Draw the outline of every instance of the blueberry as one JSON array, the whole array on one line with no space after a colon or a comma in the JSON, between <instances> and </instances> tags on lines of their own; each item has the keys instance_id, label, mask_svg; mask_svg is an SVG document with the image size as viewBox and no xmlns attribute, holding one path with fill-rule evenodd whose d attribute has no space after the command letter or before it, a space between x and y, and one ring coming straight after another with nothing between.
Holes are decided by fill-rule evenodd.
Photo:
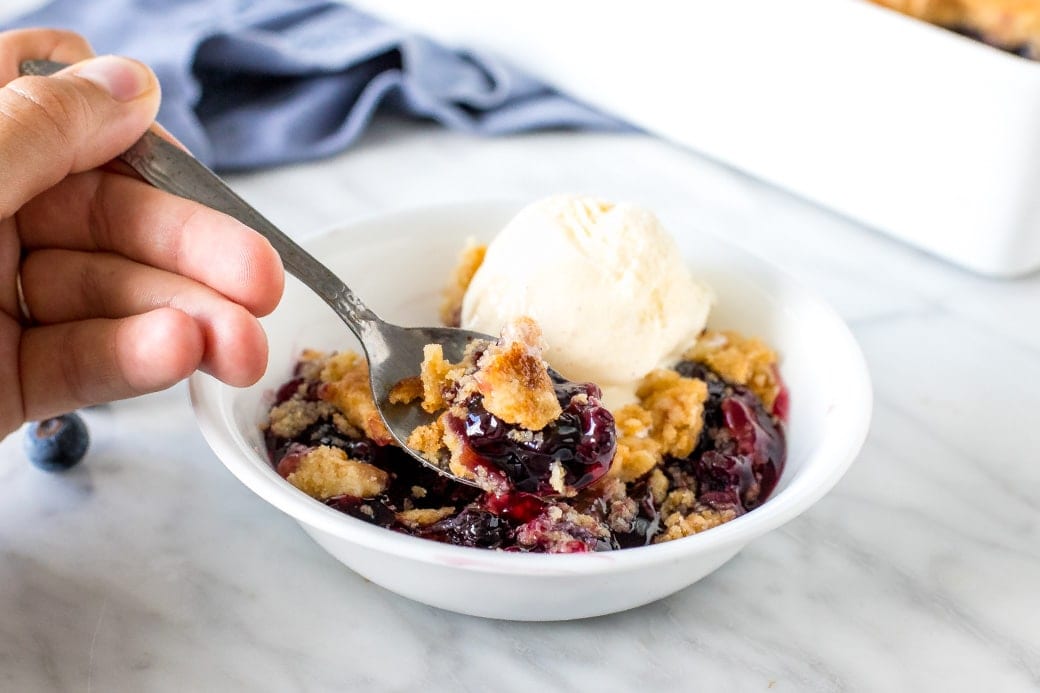
<instances>
[{"instance_id":1,"label":"blueberry","mask_svg":"<svg viewBox=\"0 0 1040 693\"><path fill-rule=\"evenodd\" d=\"M70 413L65 415L30 424L24 439L24 447L31 462L40 469L50 472L62 471L72 468L83 458L89 445L89 434L83 419L77 413Z\"/></svg>"},{"instance_id":2,"label":"blueberry","mask_svg":"<svg viewBox=\"0 0 1040 693\"><path fill-rule=\"evenodd\" d=\"M608 471L616 449L616 432L613 415L599 403L600 389L594 384L569 382L553 372L554 389L563 411L560 416L541 431L540 435L530 440L515 437L516 426L508 424L486 410L479 395L475 395L466 401L467 415L465 419L455 419L458 431L475 454L493 464L507 476L516 490L537 495L552 495L557 491L549 484L554 464L559 463L565 470L564 484L575 489L582 489L600 478ZM574 399L578 395L588 395L582 399Z\"/></svg>"},{"instance_id":3,"label":"blueberry","mask_svg":"<svg viewBox=\"0 0 1040 693\"><path fill-rule=\"evenodd\" d=\"M500 548L509 540L511 531L508 523L502 518L485 510L467 507L458 514L440 521L423 530L419 535L456 545L492 549Z\"/></svg>"}]
</instances>

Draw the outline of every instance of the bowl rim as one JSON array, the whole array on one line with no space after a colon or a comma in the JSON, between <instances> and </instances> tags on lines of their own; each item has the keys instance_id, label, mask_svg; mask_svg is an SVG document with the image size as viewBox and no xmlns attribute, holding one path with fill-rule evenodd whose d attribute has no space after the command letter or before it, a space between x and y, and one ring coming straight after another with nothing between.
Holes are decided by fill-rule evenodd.
<instances>
[{"instance_id":1,"label":"bowl rim","mask_svg":"<svg viewBox=\"0 0 1040 693\"><path fill-rule=\"evenodd\" d=\"M760 507L712 529L683 539L621 550L570 555L508 552L449 545L378 527L338 511L310 497L284 481L269 464L266 473L249 459L232 430L219 424L224 420L221 393L232 388L199 371L190 377L188 385L190 402L205 440L225 467L250 490L301 524L375 551L430 564L455 566L487 573L542 575L584 575L623 572L728 547L735 549L791 520L819 500L841 479L859 452L867 436L873 408L872 388L865 358L847 325L830 305L777 266L707 230L695 228L695 232L711 236L758 276L782 283L785 289L830 321L844 347L842 352L850 370L844 399L852 405L843 407L824 431L819 444L807 454L802 473ZM368 224L402 227L431 216L516 211L523 202L500 200L479 200L406 207L352 218L307 235L301 244L308 249L334 235L349 234ZM810 480L805 477L807 470L817 471Z\"/></svg>"}]
</instances>

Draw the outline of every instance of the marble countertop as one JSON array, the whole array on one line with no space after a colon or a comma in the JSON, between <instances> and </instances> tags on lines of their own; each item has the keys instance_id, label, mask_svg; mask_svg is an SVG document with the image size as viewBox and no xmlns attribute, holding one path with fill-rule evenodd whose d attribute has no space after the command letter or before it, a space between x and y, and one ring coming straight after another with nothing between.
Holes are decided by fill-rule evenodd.
<instances>
[{"instance_id":1,"label":"marble countertop","mask_svg":"<svg viewBox=\"0 0 1040 693\"><path fill-rule=\"evenodd\" d=\"M231 178L238 191L298 239L353 217L428 203L577 191L642 202L668 220L691 221L777 263L829 300L849 322L868 359L876 392L874 423L862 454L835 489L800 518L758 540L713 575L668 599L622 614L571 623L531 624L488 621L448 613L400 598L348 571L307 538L296 524L238 483L209 450L194 422L185 387L85 412L95 440L88 461L67 475L46 475L27 463L16 434L0 444L0 691L358 690L499 691L850 690L1036 690L1040 681L1040 276L1001 282L974 276L704 158L644 135L548 133L482 141L417 123L380 119L354 150L330 160Z\"/></svg>"}]
</instances>

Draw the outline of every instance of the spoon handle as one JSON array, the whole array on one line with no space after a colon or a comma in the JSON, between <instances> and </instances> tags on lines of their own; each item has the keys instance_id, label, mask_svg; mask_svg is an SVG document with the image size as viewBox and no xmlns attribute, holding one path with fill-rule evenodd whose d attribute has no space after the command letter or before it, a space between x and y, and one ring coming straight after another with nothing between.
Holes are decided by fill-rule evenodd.
<instances>
[{"instance_id":1,"label":"spoon handle","mask_svg":"<svg viewBox=\"0 0 1040 693\"><path fill-rule=\"evenodd\" d=\"M280 255L284 268L313 290L339 315L362 342L378 318L334 273L313 257L239 196L215 173L184 150L174 145L151 131L147 131L138 141L119 157L156 188L199 203L231 216L264 236ZM50 75L68 66L60 62L41 60L30 60L20 65L22 75Z\"/></svg>"}]
</instances>

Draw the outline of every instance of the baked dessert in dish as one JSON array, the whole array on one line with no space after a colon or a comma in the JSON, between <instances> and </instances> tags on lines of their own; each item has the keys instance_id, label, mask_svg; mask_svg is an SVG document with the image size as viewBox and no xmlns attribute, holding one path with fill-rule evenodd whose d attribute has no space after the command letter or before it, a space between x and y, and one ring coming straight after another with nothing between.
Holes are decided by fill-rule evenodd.
<instances>
[{"instance_id":1,"label":"baked dessert in dish","mask_svg":"<svg viewBox=\"0 0 1040 693\"><path fill-rule=\"evenodd\" d=\"M780 375L777 355L762 342L731 331L699 330L673 358L671 344L659 343L670 360L641 374L627 395L607 403L598 384L569 380L554 369L554 347L537 320L505 311L498 340L474 341L458 364L445 359L439 345L428 345L417 377L400 382L391 394L398 403L422 407L436 418L415 430L407 443L434 463L476 482L479 488L460 484L420 464L393 444L372 399L364 357L352 352L303 352L290 379L275 393L264 428L269 455L279 474L305 493L338 510L387 529L456 545L511 551L565 553L622 549L682 538L722 524L756 508L768 498L783 472L788 395ZM498 237L489 249L474 244L466 249L446 292L441 318L448 323L465 322L466 302L487 257L494 258ZM613 207L583 202L588 230L594 235ZM543 219L573 205L558 200L535 210ZM666 287L654 285L648 295L660 301ZM687 299L700 293L678 292ZM621 209L624 221L635 218Z\"/></svg>"},{"instance_id":2,"label":"baked dessert in dish","mask_svg":"<svg viewBox=\"0 0 1040 693\"><path fill-rule=\"evenodd\" d=\"M1035 60L1040 59L1040 0L871 0L876 3L934 24L944 27L1023 57Z\"/></svg>"}]
</instances>

